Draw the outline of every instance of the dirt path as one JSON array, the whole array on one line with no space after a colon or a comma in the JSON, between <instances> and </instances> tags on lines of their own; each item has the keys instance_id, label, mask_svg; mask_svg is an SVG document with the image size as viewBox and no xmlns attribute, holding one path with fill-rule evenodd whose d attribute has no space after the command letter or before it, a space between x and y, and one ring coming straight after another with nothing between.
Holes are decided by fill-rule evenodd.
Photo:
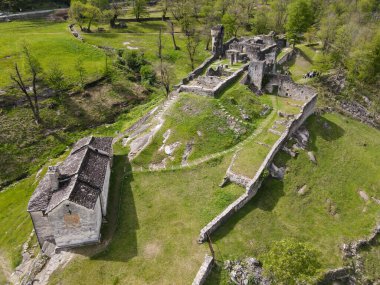
<instances>
[{"instance_id":1,"label":"dirt path","mask_svg":"<svg viewBox=\"0 0 380 285\"><path fill-rule=\"evenodd\" d=\"M8 261L0 251L0 270L8 281L12 273L12 270Z\"/></svg>"}]
</instances>

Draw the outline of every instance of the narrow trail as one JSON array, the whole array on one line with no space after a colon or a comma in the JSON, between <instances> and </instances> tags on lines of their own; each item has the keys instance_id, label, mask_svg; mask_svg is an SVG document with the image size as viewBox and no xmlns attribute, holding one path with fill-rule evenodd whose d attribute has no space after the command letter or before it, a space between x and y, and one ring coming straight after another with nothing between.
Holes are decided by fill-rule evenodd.
<instances>
[{"instance_id":1,"label":"narrow trail","mask_svg":"<svg viewBox=\"0 0 380 285\"><path fill-rule=\"evenodd\" d=\"M0 269L3 274L7 280L9 280L12 273L13 272L9 264L8 259L4 257L2 253L0 251Z\"/></svg>"},{"instance_id":2,"label":"narrow trail","mask_svg":"<svg viewBox=\"0 0 380 285\"><path fill-rule=\"evenodd\" d=\"M270 115L266 118L264 120L257 129L255 129L253 133L248 137L234 146L226 150L215 153L199 158L187 163L186 165L182 165L174 166L166 168L158 169L152 169L136 168L132 167L132 172L136 173L136 172L140 173L157 172L168 170L178 170L186 168L194 167L211 160L225 155L232 152L237 152L243 147L257 136L262 133L264 129L272 123L272 121L276 114L277 108L276 101L274 97L271 98L273 106L273 109Z\"/></svg>"}]
</instances>

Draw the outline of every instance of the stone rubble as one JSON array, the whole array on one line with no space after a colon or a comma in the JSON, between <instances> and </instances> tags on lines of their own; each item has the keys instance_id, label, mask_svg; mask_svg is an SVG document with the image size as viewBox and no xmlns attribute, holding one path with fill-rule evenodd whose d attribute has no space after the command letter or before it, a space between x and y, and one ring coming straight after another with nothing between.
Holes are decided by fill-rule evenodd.
<instances>
[{"instance_id":1,"label":"stone rubble","mask_svg":"<svg viewBox=\"0 0 380 285\"><path fill-rule=\"evenodd\" d=\"M224 265L224 269L228 271L231 280L233 284L242 285L254 284L261 285L267 285L271 284L267 278L263 276L263 271L261 262L254 258L250 257L240 260L233 261L229 260L225 261Z\"/></svg>"}]
</instances>

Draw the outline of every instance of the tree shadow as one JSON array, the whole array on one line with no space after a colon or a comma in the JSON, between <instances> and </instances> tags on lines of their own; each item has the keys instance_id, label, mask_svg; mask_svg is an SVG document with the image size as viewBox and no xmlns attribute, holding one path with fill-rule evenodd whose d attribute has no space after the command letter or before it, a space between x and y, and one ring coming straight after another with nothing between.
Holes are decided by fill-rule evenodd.
<instances>
[{"instance_id":1,"label":"tree shadow","mask_svg":"<svg viewBox=\"0 0 380 285\"><path fill-rule=\"evenodd\" d=\"M318 137L326 141L332 141L336 140L340 138L345 134L345 130L333 122L321 116L317 115L312 115L306 122L306 127L310 133L310 138L308 148L313 151L317 151L318 149L316 145L316 141Z\"/></svg>"},{"instance_id":2,"label":"tree shadow","mask_svg":"<svg viewBox=\"0 0 380 285\"><path fill-rule=\"evenodd\" d=\"M217 241L222 239L232 231L238 222L244 218L250 213L256 209L259 209L267 212L271 212L276 206L281 197L285 195L283 181L281 181L270 177L265 179L256 196L241 209L231 216L231 217L226 223L219 227L217 231L213 233L212 238L213 241Z\"/></svg>"},{"instance_id":3,"label":"tree shadow","mask_svg":"<svg viewBox=\"0 0 380 285\"><path fill-rule=\"evenodd\" d=\"M134 202L133 194L130 182L134 180L131 170L131 165L127 155L115 155L113 158L113 164L110 183L110 191L108 201L107 213L106 217L107 221L102 227L101 232L102 239L100 244L83 247L75 250L74 252L83 255L88 256L94 260L118 261L125 262L136 256L137 256L137 239L136 232L139 226L136 209Z\"/></svg>"}]
</instances>

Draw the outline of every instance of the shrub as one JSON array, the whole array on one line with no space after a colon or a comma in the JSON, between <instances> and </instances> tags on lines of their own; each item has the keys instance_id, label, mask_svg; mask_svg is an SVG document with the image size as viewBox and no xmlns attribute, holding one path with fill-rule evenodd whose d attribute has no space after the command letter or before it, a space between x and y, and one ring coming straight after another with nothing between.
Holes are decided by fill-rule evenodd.
<instances>
[{"instance_id":1,"label":"shrub","mask_svg":"<svg viewBox=\"0 0 380 285\"><path fill-rule=\"evenodd\" d=\"M304 283L308 284L313 283L313 280L316 276L321 266L318 260L318 253L307 244L295 241L296 240L283 240L274 243L269 251L263 257L265 274L271 278L275 284L286 284L290 285Z\"/></svg>"},{"instance_id":2,"label":"shrub","mask_svg":"<svg viewBox=\"0 0 380 285\"><path fill-rule=\"evenodd\" d=\"M140 71L141 66L143 66L146 62L142 53L135 51L126 51L124 55L125 60L128 67L129 68L133 71L137 73Z\"/></svg>"},{"instance_id":3,"label":"shrub","mask_svg":"<svg viewBox=\"0 0 380 285\"><path fill-rule=\"evenodd\" d=\"M141 81L150 84L154 84L156 81L156 76L155 72L151 66L149 65L142 65L140 69Z\"/></svg>"}]
</instances>

